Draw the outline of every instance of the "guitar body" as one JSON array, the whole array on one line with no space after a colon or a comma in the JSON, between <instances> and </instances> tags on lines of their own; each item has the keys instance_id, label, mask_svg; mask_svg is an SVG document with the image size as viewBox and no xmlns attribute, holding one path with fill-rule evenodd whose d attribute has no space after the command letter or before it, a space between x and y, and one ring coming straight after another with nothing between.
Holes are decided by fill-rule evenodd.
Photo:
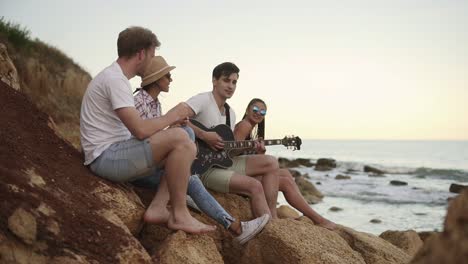
<instances>
[{"instance_id":1,"label":"guitar body","mask_svg":"<svg viewBox=\"0 0 468 264\"><path fill-rule=\"evenodd\" d=\"M192 174L201 174L205 172L210 168L214 166L224 168L228 168L232 166L233 162L229 154L229 151L224 150L216 151L210 148L208 144L201 140L196 137L196 142L198 151L197 156L192 165L191 170ZM197 121L193 120L190 120L191 123L201 129L208 132L215 132L225 141L234 141L234 135L230 127L226 125L222 124L210 129L206 127Z\"/></svg>"},{"instance_id":2,"label":"guitar body","mask_svg":"<svg viewBox=\"0 0 468 264\"><path fill-rule=\"evenodd\" d=\"M197 138L196 141L198 151L197 156L192 165L191 170L192 174L202 174L210 168L214 166L224 168L232 167L233 163L230 153L231 150L238 149L250 149L256 146L255 145L256 141L251 140L235 141L233 132L229 126L222 124L210 129L207 128L196 120L190 120L192 124L205 131L211 132L215 132L223 139L224 145L224 150L214 150L210 148L210 146L203 141ZM283 145L287 147L299 150L302 142L300 138L292 136L294 137L285 137L282 139L261 140L265 146L274 145Z\"/></svg>"}]
</instances>

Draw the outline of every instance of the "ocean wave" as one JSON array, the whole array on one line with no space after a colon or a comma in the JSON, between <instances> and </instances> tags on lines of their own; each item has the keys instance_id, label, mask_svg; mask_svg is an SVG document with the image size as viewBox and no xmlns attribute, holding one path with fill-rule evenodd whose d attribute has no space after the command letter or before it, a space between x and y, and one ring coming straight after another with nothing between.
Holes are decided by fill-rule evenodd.
<instances>
[{"instance_id":1,"label":"ocean wave","mask_svg":"<svg viewBox=\"0 0 468 264\"><path fill-rule=\"evenodd\" d=\"M369 194L371 193L360 192L356 194L344 193L337 193L329 192L324 195L331 197L344 198L356 200L367 203L371 202L391 204L423 204L429 206L439 206L447 204L447 198L450 196L444 197L445 196L435 198L435 197L430 198L428 197L416 197L408 198L410 197L402 198L398 198L386 195L375 193Z\"/></svg>"},{"instance_id":2,"label":"ocean wave","mask_svg":"<svg viewBox=\"0 0 468 264\"><path fill-rule=\"evenodd\" d=\"M450 180L461 182L468 182L468 171L457 169L444 169L423 167L415 168L399 166L386 166L375 164L366 164L359 162L338 162L338 169L341 171L353 173L354 172L362 172L364 167L364 166L368 165L383 171L387 174L401 174L412 175L418 178L428 178Z\"/></svg>"},{"instance_id":3,"label":"ocean wave","mask_svg":"<svg viewBox=\"0 0 468 264\"><path fill-rule=\"evenodd\" d=\"M421 167L422 168L418 168L409 174L415 175L416 177L423 178L429 178L427 177L433 178L451 180L462 182L467 182L468 180L468 173L467 171L452 169L436 169Z\"/></svg>"}]
</instances>

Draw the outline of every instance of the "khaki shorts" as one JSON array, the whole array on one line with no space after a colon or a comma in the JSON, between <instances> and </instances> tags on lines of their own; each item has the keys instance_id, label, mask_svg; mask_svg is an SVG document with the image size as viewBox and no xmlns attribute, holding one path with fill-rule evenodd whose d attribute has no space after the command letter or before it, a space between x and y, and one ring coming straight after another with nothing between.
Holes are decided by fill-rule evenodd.
<instances>
[{"instance_id":1,"label":"khaki shorts","mask_svg":"<svg viewBox=\"0 0 468 264\"><path fill-rule=\"evenodd\" d=\"M233 165L226 169L214 167L215 168L211 168L203 174L201 175L201 179L204 185L208 188L212 190L224 193L229 193L229 186L230 180L234 173L245 175L246 167L246 162L247 156L243 155L244 156L237 156L233 158Z\"/></svg>"}]
</instances>

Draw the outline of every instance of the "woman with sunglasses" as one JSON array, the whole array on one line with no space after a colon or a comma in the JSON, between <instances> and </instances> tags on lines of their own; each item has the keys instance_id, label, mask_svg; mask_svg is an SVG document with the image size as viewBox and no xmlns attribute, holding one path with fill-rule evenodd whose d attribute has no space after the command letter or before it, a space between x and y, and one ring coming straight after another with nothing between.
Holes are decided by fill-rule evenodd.
<instances>
[{"instance_id":1,"label":"woman with sunglasses","mask_svg":"<svg viewBox=\"0 0 468 264\"><path fill-rule=\"evenodd\" d=\"M279 177L279 191L281 191L289 204L309 218L316 224L325 228L332 230L336 228L336 224L323 217L313 210L304 198L295 182L294 178L287 169L279 169L277 173ZM236 140L262 140L265 135L265 117L267 112L267 108L265 102L259 98L254 98L249 102L244 116L242 120L235 125L234 135ZM260 150L255 153L259 154L263 154L266 150L264 146Z\"/></svg>"},{"instance_id":2,"label":"woman with sunglasses","mask_svg":"<svg viewBox=\"0 0 468 264\"><path fill-rule=\"evenodd\" d=\"M242 222L234 218L228 213L224 209L206 189L197 175L192 175L189 180L187 193L194 201L199 210L206 214L223 226L236 236L235 240L242 244L254 237L266 225L270 218L267 214L247 222ZM162 56L155 56L151 61L145 70L142 76L142 87L134 92L139 92L134 96L135 106L143 119L162 117L162 110L158 97L161 92L169 92L169 86L172 81L170 71L174 69L174 66L169 66ZM155 176L150 176L133 181L133 184L140 187L158 189L157 193L150 206L160 209L158 215L144 215L144 220L150 223L163 224L167 221L168 213L166 207L169 200L169 195L166 182L162 176L164 173L164 169L159 169ZM195 138L193 130L186 126L182 126L193 140ZM214 226L205 226L207 231L214 230Z\"/></svg>"}]
</instances>

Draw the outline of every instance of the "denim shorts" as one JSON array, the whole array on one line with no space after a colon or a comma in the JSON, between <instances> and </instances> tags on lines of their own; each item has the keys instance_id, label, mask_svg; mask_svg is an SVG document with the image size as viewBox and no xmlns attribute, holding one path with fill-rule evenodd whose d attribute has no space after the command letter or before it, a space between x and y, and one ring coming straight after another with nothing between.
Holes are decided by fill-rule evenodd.
<instances>
[{"instance_id":1,"label":"denim shorts","mask_svg":"<svg viewBox=\"0 0 468 264\"><path fill-rule=\"evenodd\" d=\"M90 164L90 168L94 173L103 178L116 182L125 182L148 176L154 173L157 169L156 163L154 164L151 146L148 139L140 140L132 138L127 140L115 143L110 146L94 161Z\"/></svg>"}]
</instances>

